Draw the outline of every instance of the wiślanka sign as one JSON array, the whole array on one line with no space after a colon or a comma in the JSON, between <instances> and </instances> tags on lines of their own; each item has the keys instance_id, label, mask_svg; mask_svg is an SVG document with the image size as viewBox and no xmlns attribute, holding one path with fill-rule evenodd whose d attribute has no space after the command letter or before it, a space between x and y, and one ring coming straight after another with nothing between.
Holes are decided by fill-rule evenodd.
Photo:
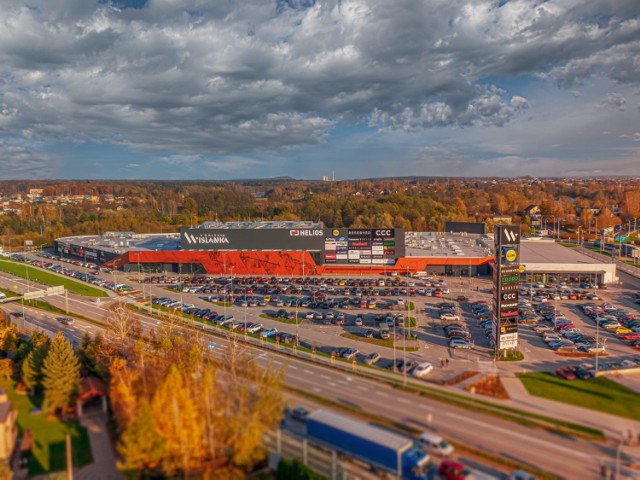
<instances>
[{"instance_id":1,"label":"wi\u015blanka sign","mask_svg":"<svg viewBox=\"0 0 640 480\"><path fill-rule=\"evenodd\" d=\"M496 333L494 340L497 351L518 348L518 306L520 247L520 225L496 225L494 229L495 257L495 268L493 277L494 283L494 325L492 330Z\"/></svg>"}]
</instances>

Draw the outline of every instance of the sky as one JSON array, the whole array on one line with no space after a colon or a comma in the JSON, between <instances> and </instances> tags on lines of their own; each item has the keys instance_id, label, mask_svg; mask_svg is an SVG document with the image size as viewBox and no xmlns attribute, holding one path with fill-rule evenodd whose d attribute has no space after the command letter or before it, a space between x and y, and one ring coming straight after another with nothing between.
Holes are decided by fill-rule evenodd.
<instances>
[{"instance_id":1,"label":"sky","mask_svg":"<svg viewBox=\"0 0 640 480\"><path fill-rule=\"evenodd\" d=\"M347 179L398 176L574 176L640 175L640 0L155 0L1 0L0 5L0 179L234 179L288 176L303 179Z\"/></svg>"}]
</instances>

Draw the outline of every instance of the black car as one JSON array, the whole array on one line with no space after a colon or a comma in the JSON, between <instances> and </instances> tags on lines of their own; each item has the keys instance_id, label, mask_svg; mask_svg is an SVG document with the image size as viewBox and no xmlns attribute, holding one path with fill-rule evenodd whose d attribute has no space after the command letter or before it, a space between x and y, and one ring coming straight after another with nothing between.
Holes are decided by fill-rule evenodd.
<instances>
[{"instance_id":1,"label":"black car","mask_svg":"<svg viewBox=\"0 0 640 480\"><path fill-rule=\"evenodd\" d=\"M286 318L287 316L287 311L283 309L279 309L281 310L278 310L275 316L277 318Z\"/></svg>"}]
</instances>

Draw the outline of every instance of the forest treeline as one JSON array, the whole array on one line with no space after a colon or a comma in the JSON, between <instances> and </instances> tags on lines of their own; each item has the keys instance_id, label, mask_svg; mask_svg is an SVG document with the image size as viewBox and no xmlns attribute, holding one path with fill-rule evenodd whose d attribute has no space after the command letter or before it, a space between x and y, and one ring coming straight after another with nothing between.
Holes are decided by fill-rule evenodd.
<instances>
[{"instance_id":1,"label":"forest treeline","mask_svg":"<svg viewBox=\"0 0 640 480\"><path fill-rule=\"evenodd\" d=\"M604 227L640 218L640 180L630 178L580 179L425 178L421 177L327 182L287 179L240 181L26 181L0 182L0 188L6 212L0 218L0 231L4 246L21 246L25 240L33 240L35 245L50 244L55 237L103 233L107 231L131 231L139 233L175 232L180 228L205 221L306 220L321 222L330 227L395 227L418 231L442 231L445 221L485 221L491 229L494 216L511 217L514 222L530 223L525 211L529 205L539 205L542 214L554 219L562 219L567 230L582 225L584 230ZM123 202L85 201L78 203L65 202L64 198L71 195L115 196L124 198ZM33 188L42 189L42 200L25 202L26 196ZM597 215L590 209L598 209Z\"/></svg>"}]
</instances>

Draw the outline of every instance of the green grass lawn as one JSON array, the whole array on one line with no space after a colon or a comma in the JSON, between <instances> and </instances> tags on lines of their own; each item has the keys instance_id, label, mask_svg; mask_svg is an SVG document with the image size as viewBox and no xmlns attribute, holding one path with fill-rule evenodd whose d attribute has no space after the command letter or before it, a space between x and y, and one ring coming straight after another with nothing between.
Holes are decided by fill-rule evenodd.
<instances>
[{"instance_id":1,"label":"green grass lawn","mask_svg":"<svg viewBox=\"0 0 640 480\"><path fill-rule=\"evenodd\" d=\"M3 289L5 288L0 288L0 292L1 292L5 294L7 298L13 297L17 297L20 295L15 292L11 290Z\"/></svg>"},{"instance_id":2,"label":"green grass lawn","mask_svg":"<svg viewBox=\"0 0 640 480\"><path fill-rule=\"evenodd\" d=\"M360 341L389 348L393 348L394 344L393 339L368 338L360 335L356 335L346 332L345 332L340 335L342 337ZM401 339L395 342L395 346L396 350L405 350L409 352L416 351L419 349L414 346L407 346L403 348L403 340Z\"/></svg>"},{"instance_id":3,"label":"green grass lawn","mask_svg":"<svg viewBox=\"0 0 640 480\"><path fill-rule=\"evenodd\" d=\"M604 377L587 380L578 380L568 381L557 377L550 373L526 373L519 376L525 387L530 394L557 401L637 420L640 420L640 394L635 392Z\"/></svg>"},{"instance_id":4,"label":"green grass lawn","mask_svg":"<svg viewBox=\"0 0 640 480\"><path fill-rule=\"evenodd\" d=\"M298 324L302 323L302 318L286 318L276 317L275 315L265 314L258 315L262 318L274 320L282 323L289 324Z\"/></svg>"},{"instance_id":5,"label":"green grass lawn","mask_svg":"<svg viewBox=\"0 0 640 480\"><path fill-rule=\"evenodd\" d=\"M83 466L92 462L89 439L86 430L74 421L61 421L54 418L50 419L44 413L30 414L30 410L41 406L42 399L18 394L17 394L12 386L9 390L9 396L13 405L18 411L18 419L19 437L27 428L32 430L34 444L28 470L30 476L63 470L66 468L65 459L65 440L67 432L71 435L73 455L73 463L75 467Z\"/></svg>"},{"instance_id":6,"label":"green grass lawn","mask_svg":"<svg viewBox=\"0 0 640 480\"><path fill-rule=\"evenodd\" d=\"M86 296L99 297L106 297L109 295L104 291L90 285L75 281L69 278L51 273L32 266L28 266L28 270L26 264L0 260L0 269L10 274L27 279L28 278L32 281L50 286L64 286L70 292Z\"/></svg>"}]
</instances>

